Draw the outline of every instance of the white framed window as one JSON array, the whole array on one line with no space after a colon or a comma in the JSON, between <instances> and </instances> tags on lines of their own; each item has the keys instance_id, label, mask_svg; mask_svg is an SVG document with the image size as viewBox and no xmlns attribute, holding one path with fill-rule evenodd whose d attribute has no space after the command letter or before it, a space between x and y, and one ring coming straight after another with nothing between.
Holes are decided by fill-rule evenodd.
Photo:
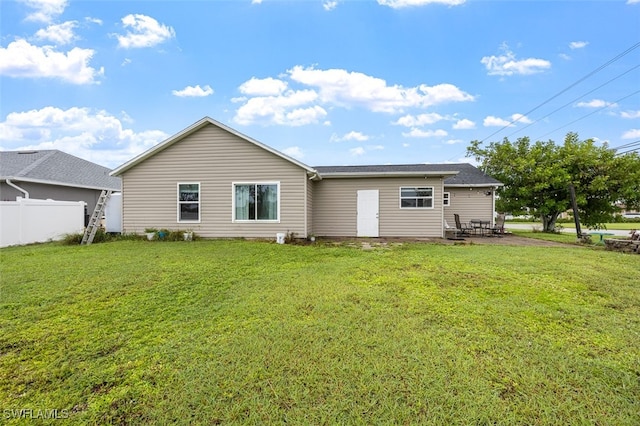
<instances>
[{"instance_id":1,"label":"white framed window","mask_svg":"<svg viewBox=\"0 0 640 426\"><path fill-rule=\"evenodd\" d=\"M200 182L186 182L177 184L177 198L178 202L177 217L178 222L200 222Z\"/></svg>"},{"instance_id":2,"label":"white framed window","mask_svg":"<svg viewBox=\"0 0 640 426\"><path fill-rule=\"evenodd\" d=\"M433 200L433 195L434 191L433 187L400 187L400 208L406 208L410 209L415 208L433 208L434 205Z\"/></svg>"},{"instance_id":3,"label":"white framed window","mask_svg":"<svg viewBox=\"0 0 640 426\"><path fill-rule=\"evenodd\" d=\"M445 207L450 205L450 192L444 192L443 195L443 206L445 206Z\"/></svg>"},{"instance_id":4,"label":"white framed window","mask_svg":"<svg viewBox=\"0 0 640 426\"><path fill-rule=\"evenodd\" d=\"M239 182L232 184L233 188L233 222L278 222L280 219L280 182Z\"/></svg>"}]
</instances>

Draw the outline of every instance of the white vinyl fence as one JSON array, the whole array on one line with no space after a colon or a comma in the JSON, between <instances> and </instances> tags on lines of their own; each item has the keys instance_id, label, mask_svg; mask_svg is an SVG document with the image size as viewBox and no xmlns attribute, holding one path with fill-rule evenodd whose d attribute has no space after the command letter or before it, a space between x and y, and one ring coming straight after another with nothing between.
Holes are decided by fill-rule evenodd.
<instances>
[{"instance_id":1,"label":"white vinyl fence","mask_svg":"<svg viewBox=\"0 0 640 426\"><path fill-rule=\"evenodd\" d=\"M62 239L67 234L80 233L84 231L84 213L85 203L81 201L77 202L29 199L17 197L16 201L0 201L0 247L18 245Z\"/></svg>"}]
</instances>

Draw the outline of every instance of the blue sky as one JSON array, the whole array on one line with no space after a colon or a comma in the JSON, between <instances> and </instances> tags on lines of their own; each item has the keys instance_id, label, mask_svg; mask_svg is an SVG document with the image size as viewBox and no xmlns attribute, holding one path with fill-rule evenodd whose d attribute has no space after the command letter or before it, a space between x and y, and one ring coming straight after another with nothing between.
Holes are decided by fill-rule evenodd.
<instances>
[{"instance_id":1,"label":"blue sky","mask_svg":"<svg viewBox=\"0 0 640 426\"><path fill-rule=\"evenodd\" d=\"M496 141L523 137L560 142L569 131L615 147L640 140L640 0L598 1L351 0L118 1L22 0L0 2L0 150L58 149L113 168L203 118L210 117L311 166L332 165L473 162L464 155L470 140Z\"/></svg>"}]
</instances>

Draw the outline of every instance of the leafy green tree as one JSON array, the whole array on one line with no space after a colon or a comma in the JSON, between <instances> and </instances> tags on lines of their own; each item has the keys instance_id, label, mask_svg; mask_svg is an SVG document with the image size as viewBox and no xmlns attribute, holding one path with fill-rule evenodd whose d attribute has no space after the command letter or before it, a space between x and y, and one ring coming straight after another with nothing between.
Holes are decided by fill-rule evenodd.
<instances>
[{"instance_id":1,"label":"leafy green tree","mask_svg":"<svg viewBox=\"0 0 640 426\"><path fill-rule=\"evenodd\" d=\"M570 185L574 185L581 222L589 227L598 227L610 219L617 210L615 202L623 202L630 206L640 205L640 159L636 153L619 156L605 145L598 147L592 139L581 141L576 133L568 133L562 146L550 141L532 143L527 136L512 142L506 138L501 142L493 142L484 148L480 141L472 141L467 150L467 156L474 156L486 173L503 182L505 186L498 190L497 210L516 214L527 213L539 217L546 232L553 231L559 215L571 208Z\"/></svg>"}]
</instances>

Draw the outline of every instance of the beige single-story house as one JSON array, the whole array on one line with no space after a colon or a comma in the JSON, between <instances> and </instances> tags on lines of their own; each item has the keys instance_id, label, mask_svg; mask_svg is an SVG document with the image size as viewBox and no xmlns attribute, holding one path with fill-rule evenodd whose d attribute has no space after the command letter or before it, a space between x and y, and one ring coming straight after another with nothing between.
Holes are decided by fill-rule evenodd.
<instances>
[{"instance_id":1,"label":"beige single-story house","mask_svg":"<svg viewBox=\"0 0 640 426\"><path fill-rule=\"evenodd\" d=\"M332 237L444 237L445 223L454 224L454 213L458 213L464 222L475 219L494 221L495 189L502 184L469 164L424 164L365 166L311 167L206 116L187 128L113 170L111 174L122 178L123 233L142 233L145 228L190 229L205 238L243 237L252 238L274 238L277 233L293 233L300 238L312 235Z\"/></svg>"}]
</instances>

